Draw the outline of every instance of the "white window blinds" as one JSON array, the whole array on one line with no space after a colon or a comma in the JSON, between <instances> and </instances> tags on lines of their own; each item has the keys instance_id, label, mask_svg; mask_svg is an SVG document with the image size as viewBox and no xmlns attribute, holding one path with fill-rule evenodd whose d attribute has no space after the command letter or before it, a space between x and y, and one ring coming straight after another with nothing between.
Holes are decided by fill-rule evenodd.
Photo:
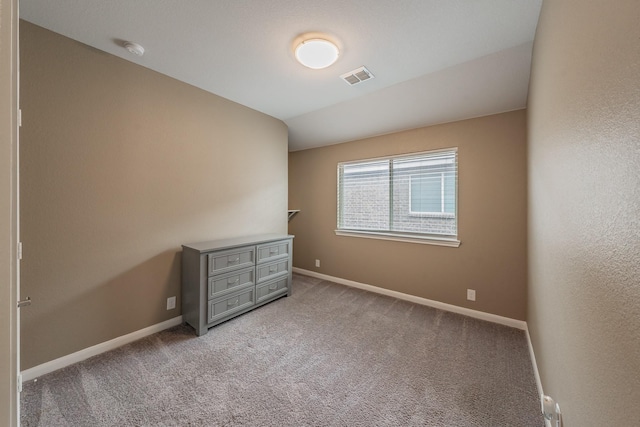
<instances>
[{"instance_id":1,"label":"white window blinds","mask_svg":"<svg viewBox=\"0 0 640 427\"><path fill-rule=\"evenodd\" d=\"M352 162L338 163L338 230L421 236L436 236L442 238L457 238L457 149L452 149Z\"/></svg>"}]
</instances>

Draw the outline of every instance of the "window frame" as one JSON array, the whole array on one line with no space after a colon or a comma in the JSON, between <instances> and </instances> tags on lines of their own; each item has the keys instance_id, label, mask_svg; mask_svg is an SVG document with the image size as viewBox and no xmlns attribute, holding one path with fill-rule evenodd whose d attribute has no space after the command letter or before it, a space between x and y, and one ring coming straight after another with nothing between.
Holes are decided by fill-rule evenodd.
<instances>
[{"instance_id":1,"label":"window frame","mask_svg":"<svg viewBox=\"0 0 640 427\"><path fill-rule=\"evenodd\" d=\"M335 232L337 236L342 236L377 239L455 247L460 245L458 225L458 162L458 147L449 148L381 157L339 162L337 166L337 226ZM394 177L393 170L394 160L401 159L409 160L416 157L433 155L435 157L444 153L453 154L455 162L455 176L454 191L455 209L454 213L446 212L437 213L411 211L411 177L409 181L409 203L408 216L419 217L427 217L449 219L455 219L455 235L430 233L383 230L370 230L340 227L343 216L344 200L342 175L344 166L352 166L361 163L370 163L380 161L389 161L389 171L390 175L389 190L392 196ZM393 212L393 200L391 196L389 211ZM443 178L440 185L446 185ZM444 195L441 202L444 203Z\"/></svg>"}]
</instances>

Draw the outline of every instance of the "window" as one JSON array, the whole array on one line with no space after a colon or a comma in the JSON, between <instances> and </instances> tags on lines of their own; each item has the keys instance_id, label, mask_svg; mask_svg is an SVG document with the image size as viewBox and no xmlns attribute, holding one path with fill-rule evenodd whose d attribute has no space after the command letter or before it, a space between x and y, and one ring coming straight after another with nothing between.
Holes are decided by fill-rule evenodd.
<instances>
[{"instance_id":1,"label":"window","mask_svg":"<svg viewBox=\"0 0 640 427\"><path fill-rule=\"evenodd\" d=\"M406 240L442 244L450 246L458 246L457 235L457 149L451 149L351 162L338 163L338 228L335 232L340 235L354 235L362 237L389 238L396 240Z\"/></svg>"}]
</instances>

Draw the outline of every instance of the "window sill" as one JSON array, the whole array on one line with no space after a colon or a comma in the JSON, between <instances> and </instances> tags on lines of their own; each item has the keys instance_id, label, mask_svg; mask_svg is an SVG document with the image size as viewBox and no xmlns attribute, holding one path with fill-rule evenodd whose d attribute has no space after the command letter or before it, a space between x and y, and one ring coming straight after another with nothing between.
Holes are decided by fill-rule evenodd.
<instances>
[{"instance_id":1,"label":"window sill","mask_svg":"<svg viewBox=\"0 0 640 427\"><path fill-rule=\"evenodd\" d=\"M405 235L403 234L358 231L347 230L335 230L335 234L339 236L353 237L375 239L396 241L412 243L433 245L451 247L459 247L461 243L459 240L451 238L423 237Z\"/></svg>"}]
</instances>

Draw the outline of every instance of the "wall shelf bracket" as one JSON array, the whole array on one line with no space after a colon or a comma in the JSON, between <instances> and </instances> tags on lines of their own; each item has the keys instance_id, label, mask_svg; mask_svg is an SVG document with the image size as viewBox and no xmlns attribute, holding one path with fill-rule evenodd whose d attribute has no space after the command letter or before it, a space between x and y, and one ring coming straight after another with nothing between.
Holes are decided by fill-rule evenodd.
<instances>
[{"instance_id":1,"label":"wall shelf bracket","mask_svg":"<svg viewBox=\"0 0 640 427\"><path fill-rule=\"evenodd\" d=\"M288 221L289 221L301 210L288 210Z\"/></svg>"}]
</instances>

